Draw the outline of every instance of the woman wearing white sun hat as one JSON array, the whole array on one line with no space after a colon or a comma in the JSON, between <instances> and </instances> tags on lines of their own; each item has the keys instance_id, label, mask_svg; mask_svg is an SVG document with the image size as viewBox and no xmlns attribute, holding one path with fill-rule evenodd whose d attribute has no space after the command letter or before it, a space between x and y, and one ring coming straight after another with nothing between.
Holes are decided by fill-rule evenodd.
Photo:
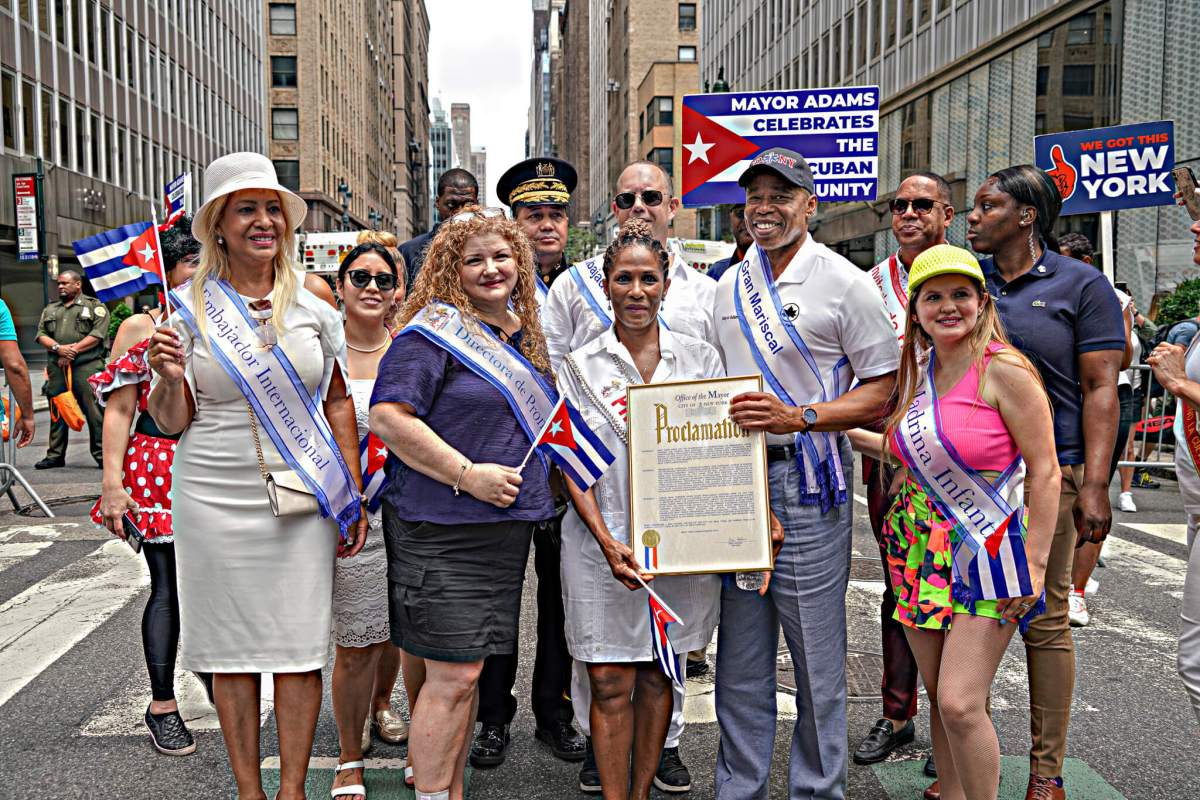
<instances>
[{"instance_id":1,"label":"woman wearing white sun hat","mask_svg":"<svg viewBox=\"0 0 1200 800\"><path fill-rule=\"evenodd\" d=\"M321 699L321 669L326 660L330 629L334 558L356 555L366 536L354 410L347 388L343 326L338 312L304 288L291 259L295 231L306 214L306 202L279 184L271 161L256 153L234 153L213 161L204 173L209 195L193 221L193 235L202 243L201 264L192 282L171 294L172 318L152 339L149 361L156 374L148 410L163 431L182 434L174 461L173 494L181 617L181 666L215 673L215 699L230 761L242 800L265 798L259 775L259 674L272 673L281 765L279 798L301 798ZM264 478L290 474L316 496L321 511L275 515Z\"/></svg>"}]
</instances>

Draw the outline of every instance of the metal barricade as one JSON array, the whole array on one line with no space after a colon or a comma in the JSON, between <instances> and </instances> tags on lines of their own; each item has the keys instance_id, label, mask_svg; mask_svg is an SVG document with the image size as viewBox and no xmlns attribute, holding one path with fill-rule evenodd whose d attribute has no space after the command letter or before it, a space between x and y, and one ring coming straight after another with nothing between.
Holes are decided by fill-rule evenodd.
<instances>
[{"instance_id":1,"label":"metal barricade","mask_svg":"<svg viewBox=\"0 0 1200 800\"><path fill-rule=\"evenodd\" d=\"M1157 468L1175 471L1174 452L1175 444L1173 426L1178 401L1156 381L1151 368L1147 365L1137 364L1129 366L1140 375L1140 388L1141 404L1138 419L1131 429L1131 447L1123 454L1127 457L1119 460L1118 467Z\"/></svg>"},{"instance_id":2,"label":"metal barricade","mask_svg":"<svg viewBox=\"0 0 1200 800\"><path fill-rule=\"evenodd\" d=\"M19 484L48 519L56 516L15 466L17 459L17 430L14 422L17 405L10 386L6 390L9 413L8 426L9 435L7 441L0 442L0 491L8 496L14 510L21 509L13 489L14 484ZM0 409L0 417L5 413Z\"/></svg>"}]
</instances>

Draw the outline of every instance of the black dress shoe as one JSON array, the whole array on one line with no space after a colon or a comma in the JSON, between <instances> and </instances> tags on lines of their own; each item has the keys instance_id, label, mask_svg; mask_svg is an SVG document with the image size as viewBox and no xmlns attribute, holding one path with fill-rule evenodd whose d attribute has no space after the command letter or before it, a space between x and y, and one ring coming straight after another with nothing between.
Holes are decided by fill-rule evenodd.
<instances>
[{"instance_id":1,"label":"black dress shoe","mask_svg":"<svg viewBox=\"0 0 1200 800\"><path fill-rule=\"evenodd\" d=\"M585 754L579 777L579 788L581 792L589 794L601 794L602 788L598 768L592 747L590 737L585 737Z\"/></svg>"},{"instance_id":2,"label":"black dress shoe","mask_svg":"<svg viewBox=\"0 0 1200 800\"><path fill-rule=\"evenodd\" d=\"M686 678L692 678L707 674L710 670L710 666L706 658L693 660L690 657L686 659L686 665L685 674Z\"/></svg>"},{"instance_id":3,"label":"black dress shoe","mask_svg":"<svg viewBox=\"0 0 1200 800\"><path fill-rule=\"evenodd\" d=\"M568 762L578 762L584 760L587 747L585 739L573 726L570 721L557 721L549 727L538 727L535 732L535 737L540 741L548 745L555 757Z\"/></svg>"},{"instance_id":4,"label":"black dress shoe","mask_svg":"<svg viewBox=\"0 0 1200 800\"><path fill-rule=\"evenodd\" d=\"M55 459L50 457L46 457L35 463L34 468L40 470L65 467L65 459Z\"/></svg>"},{"instance_id":5,"label":"black dress shoe","mask_svg":"<svg viewBox=\"0 0 1200 800\"><path fill-rule=\"evenodd\" d=\"M690 773L679 757L678 747L664 749L660 758L660 762L652 783L661 791L667 793L681 793L690 791L691 787Z\"/></svg>"},{"instance_id":6,"label":"black dress shoe","mask_svg":"<svg viewBox=\"0 0 1200 800\"><path fill-rule=\"evenodd\" d=\"M186 756L196 751L196 744L194 740L177 711L164 714L152 714L148 706L144 719L154 746L161 754L175 756Z\"/></svg>"},{"instance_id":7,"label":"black dress shoe","mask_svg":"<svg viewBox=\"0 0 1200 800\"><path fill-rule=\"evenodd\" d=\"M469 757L470 764L477 768L488 768L498 766L504 762L507 750L511 740L508 726L494 723L483 723L479 732L472 741Z\"/></svg>"},{"instance_id":8,"label":"black dress shoe","mask_svg":"<svg viewBox=\"0 0 1200 800\"><path fill-rule=\"evenodd\" d=\"M937 773L936 766L933 753L931 753L924 764L923 771L924 775L931 778L937 778Z\"/></svg>"},{"instance_id":9,"label":"black dress shoe","mask_svg":"<svg viewBox=\"0 0 1200 800\"><path fill-rule=\"evenodd\" d=\"M915 735L915 725L910 719L899 731L895 731L891 722L886 719L880 719L860 743L853 753L853 759L856 764L863 765L871 764L883 761L895 748L912 742Z\"/></svg>"}]
</instances>

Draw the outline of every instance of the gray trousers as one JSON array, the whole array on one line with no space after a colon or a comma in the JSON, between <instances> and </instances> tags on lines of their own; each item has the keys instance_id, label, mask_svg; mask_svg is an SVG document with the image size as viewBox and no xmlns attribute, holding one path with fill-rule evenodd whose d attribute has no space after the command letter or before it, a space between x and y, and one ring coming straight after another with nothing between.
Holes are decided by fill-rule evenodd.
<instances>
[{"instance_id":1,"label":"gray trousers","mask_svg":"<svg viewBox=\"0 0 1200 800\"><path fill-rule=\"evenodd\" d=\"M767 597L743 590L728 581L723 591L717 654L716 709L720 732L715 778L717 800L767 800L776 728L776 672L779 630L781 625L795 672L797 717L794 725L789 760L789 799L844 798L847 769L847 698L845 665L847 646L845 598L849 579L853 499L821 515L819 507L799 505L799 474L794 461L769 464L771 506L785 529L785 542L777 558ZM844 437L839 437L847 487L851 491L852 455Z\"/></svg>"},{"instance_id":2,"label":"gray trousers","mask_svg":"<svg viewBox=\"0 0 1200 800\"><path fill-rule=\"evenodd\" d=\"M1200 723L1200 535L1200 514L1188 514L1187 542L1189 557L1184 586L1181 615L1182 623L1178 655L1178 669L1198 721Z\"/></svg>"}]
</instances>

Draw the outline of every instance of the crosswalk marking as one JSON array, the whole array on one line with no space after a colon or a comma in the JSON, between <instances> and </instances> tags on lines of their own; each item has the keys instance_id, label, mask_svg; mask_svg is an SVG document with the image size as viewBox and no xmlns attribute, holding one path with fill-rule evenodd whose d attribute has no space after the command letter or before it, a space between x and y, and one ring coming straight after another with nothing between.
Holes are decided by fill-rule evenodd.
<instances>
[{"instance_id":1,"label":"crosswalk marking","mask_svg":"<svg viewBox=\"0 0 1200 800\"><path fill-rule=\"evenodd\" d=\"M149 582L143 562L121 541L113 539L78 561L61 569L0 605L0 707L34 678L125 605Z\"/></svg>"},{"instance_id":2,"label":"crosswalk marking","mask_svg":"<svg viewBox=\"0 0 1200 800\"><path fill-rule=\"evenodd\" d=\"M366 758L364 769L369 770L397 770L404 769L407 765L407 758ZM309 770L333 770L339 762L336 757L310 757L308 766ZM280 769L280 760L278 756L270 756L263 759L260 765L260 769L267 769L276 770Z\"/></svg>"},{"instance_id":3,"label":"crosswalk marking","mask_svg":"<svg viewBox=\"0 0 1200 800\"><path fill-rule=\"evenodd\" d=\"M1187 537L1187 524L1137 524L1122 522L1119 525L1165 540L1186 545Z\"/></svg>"},{"instance_id":4,"label":"crosswalk marking","mask_svg":"<svg viewBox=\"0 0 1200 800\"><path fill-rule=\"evenodd\" d=\"M141 672L139 678L130 684L124 691L113 696L82 725L81 733L86 736L142 736L146 734L143 719L150 695L148 681ZM218 730L220 726L216 710L208 704L202 685L190 672L176 669L174 687L181 715L190 731ZM261 682L260 725L265 723L273 708L273 682L270 675L264 675Z\"/></svg>"},{"instance_id":5,"label":"crosswalk marking","mask_svg":"<svg viewBox=\"0 0 1200 800\"><path fill-rule=\"evenodd\" d=\"M39 541L37 542L28 542L0 544L0 572L11 566L33 556L52 545L52 541Z\"/></svg>"}]
</instances>

